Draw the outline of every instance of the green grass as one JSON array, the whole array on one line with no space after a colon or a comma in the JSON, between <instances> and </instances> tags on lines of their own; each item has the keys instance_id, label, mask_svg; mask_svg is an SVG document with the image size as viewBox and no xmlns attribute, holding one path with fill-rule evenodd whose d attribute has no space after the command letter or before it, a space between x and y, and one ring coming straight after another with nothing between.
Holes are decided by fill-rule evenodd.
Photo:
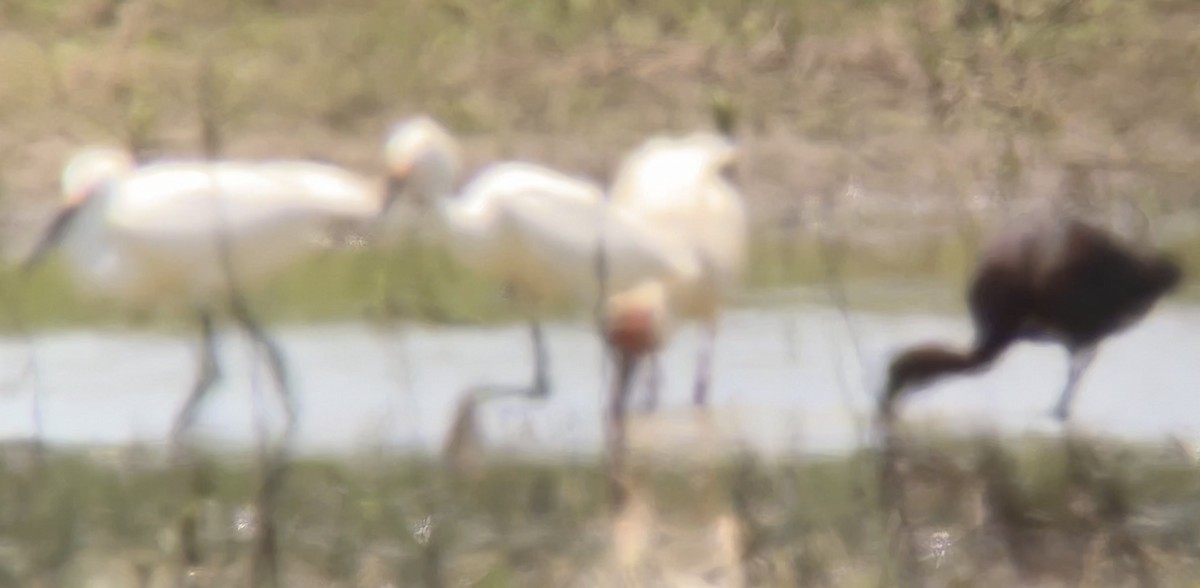
<instances>
[{"instance_id":1,"label":"green grass","mask_svg":"<svg viewBox=\"0 0 1200 588\"><path fill-rule=\"evenodd\" d=\"M368 249L328 251L302 263L265 286L251 290L248 299L253 309L268 321L294 323L363 319L378 322L401 320L435 323L479 324L522 319L521 311L504 293L503 285L479 275L459 263L443 248L411 242L397 249L382 252ZM87 325L173 327L192 318L158 313L152 308L134 311L102 298L85 294L71 277L64 261L56 260L26 276L10 271L0 275L0 283L12 301L8 315L0 318L0 328L11 330L20 325L36 328L58 328ZM751 262L746 271L746 293L752 298L755 290L800 286L825 287L829 274L820 246L807 239L783 243L764 239L751 246ZM857 279L884 282L893 278L951 287L963 279L963 250L948 245L936 249L936 258L929 260L890 256L883 260L864 252L850 251L840 266L841 278L853 285ZM568 300L550 300L547 305L550 316L565 317L579 314L591 304L573 304ZM917 254L925 255L931 250L921 249Z\"/></svg>"},{"instance_id":2,"label":"green grass","mask_svg":"<svg viewBox=\"0 0 1200 588\"><path fill-rule=\"evenodd\" d=\"M390 249L331 250L309 259L263 287L252 290L248 298L256 313L271 322L296 323L350 320L365 320L382 324L398 320L443 324L484 324L523 319L520 309L505 295L502 285L462 266L444 248L412 240ZM952 311L964 305L963 290L974 264L977 238L919 242L887 253L865 246L823 244L809 236L786 237L766 234L752 241L743 291L731 304L762 302L758 292L807 290L785 300L772 295L773 303L828 301L830 279L842 283L853 309L881 311ZM30 275L21 275L12 270L0 274L0 293L6 298L9 311L0 317L0 329L77 327L90 325L171 328L190 325L191 317L157 313L154 308L134 311L81 292L69 274L64 261L54 260ZM1178 256L1188 275L1200 275L1200 242L1186 241L1174 244L1168 251ZM568 300L548 301L549 317L579 317L591 304L573 304ZM1192 302L1200 291L1186 287L1176 297ZM918 287L914 296L906 296L892 286L899 284Z\"/></svg>"}]
</instances>

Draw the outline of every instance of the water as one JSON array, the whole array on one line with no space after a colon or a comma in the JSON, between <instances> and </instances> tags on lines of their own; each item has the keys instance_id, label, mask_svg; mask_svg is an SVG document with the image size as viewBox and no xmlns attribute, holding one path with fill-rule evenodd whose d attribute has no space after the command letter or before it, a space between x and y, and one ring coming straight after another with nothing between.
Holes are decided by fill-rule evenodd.
<instances>
[{"instance_id":1,"label":"water","mask_svg":"<svg viewBox=\"0 0 1200 588\"><path fill-rule=\"evenodd\" d=\"M839 452L857 446L889 356L902 345L935 338L966 345L971 339L969 323L959 316L853 314L856 346L839 314L826 306L806 305L787 308L731 310L723 319L716 355L712 399L717 427L732 440L761 452ZM300 412L297 449L311 453L336 453L378 447L437 452L463 389L485 383L521 384L529 381L531 356L527 329L521 325L494 328L406 326L387 331L358 324L280 328L274 333L288 359ZM17 380L31 349L23 338L0 338L0 364L9 383L0 397L0 438L27 438L34 431L33 392L40 394L43 435L52 442L70 444L162 443L194 377L196 342L186 336L117 332L45 332L35 336L36 378ZM1160 441L1170 436L1196 439L1200 420L1200 374L1192 363L1200 354L1200 308L1166 304L1137 326L1107 341L1083 382L1075 405L1074 422L1083 428L1136 440ZM516 399L494 402L482 409L480 426L489 447L562 456L593 453L601 447L600 407L608 386L600 348L593 333L581 322L547 325L554 392L549 402L537 404ZM903 405L905 419L930 419L957 428L994 428L1009 432L1058 430L1048 416L1066 377L1066 353L1055 345L1023 343L1007 352L989 373L945 380ZM203 407L195 433L223 445L246 447L255 442L254 414L277 425L280 412L267 371L238 333L225 329L219 350L224 378ZM686 326L677 332L662 357L661 430L687 423L699 332Z\"/></svg>"}]
</instances>

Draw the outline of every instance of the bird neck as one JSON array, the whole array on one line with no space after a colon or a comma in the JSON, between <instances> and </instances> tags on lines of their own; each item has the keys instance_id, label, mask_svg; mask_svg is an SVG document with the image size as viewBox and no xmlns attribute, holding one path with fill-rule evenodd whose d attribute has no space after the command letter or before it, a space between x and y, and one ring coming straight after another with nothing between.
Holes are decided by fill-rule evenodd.
<instances>
[{"instance_id":1,"label":"bird neck","mask_svg":"<svg viewBox=\"0 0 1200 588\"><path fill-rule=\"evenodd\" d=\"M891 403L912 387L929 383L942 376L967 371L980 366L987 360L983 354L957 350L934 344L927 344L909 348L891 361L887 386L883 400L885 406L890 407Z\"/></svg>"},{"instance_id":2,"label":"bird neck","mask_svg":"<svg viewBox=\"0 0 1200 588\"><path fill-rule=\"evenodd\" d=\"M74 257L89 257L96 254L97 243L106 233L106 224L104 218L117 187L115 179L98 183L78 204L69 226L63 228L64 232L61 242L64 250Z\"/></svg>"},{"instance_id":3,"label":"bird neck","mask_svg":"<svg viewBox=\"0 0 1200 588\"><path fill-rule=\"evenodd\" d=\"M625 459L628 448L626 414L628 397L632 386L633 377L643 354L617 349L616 354L617 373L613 383L613 389L610 395L605 422L606 428L606 451L607 455L611 505L618 511L625 505L630 496L628 473L625 468Z\"/></svg>"},{"instance_id":4,"label":"bird neck","mask_svg":"<svg viewBox=\"0 0 1200 588\"><path fill-rule=\"evenodd\" d=\"M427 148L419 157L412 168L411 179L419 197L427 201L438 202L454 198L462 172L462 166L454 146L449 143L435 143Z\"/></svg>"},{"instance_id":5,"label":"bird neck","mask_svg":"<svg viewBox=\"0 0 1200 588\"><path fill-rule=\"evenodd\" d=\"M424 155L413 169L409 181L412 192L425 211L432 211L430 220L436 225L429 228L439 231L446 231L455 236L455 240L469 237L483 230L484 221L483 216L469 200L465 200L456 192L459 188L458 165L449 152L435 150Z\"/></svg>"}]
</instances>

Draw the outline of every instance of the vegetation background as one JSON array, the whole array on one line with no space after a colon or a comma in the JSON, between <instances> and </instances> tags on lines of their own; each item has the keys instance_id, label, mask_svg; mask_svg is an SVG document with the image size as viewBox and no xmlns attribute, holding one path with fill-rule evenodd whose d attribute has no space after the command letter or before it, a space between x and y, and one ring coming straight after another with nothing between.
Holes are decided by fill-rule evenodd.
<instances>
[{"instance_id":1,"label":"vegetation background","mask_svg":"<svg viewBox=\"0 0 1200 588\"><path fill-rule=\"evenodd\" d=\"M740 112L745 155L739 171L756 229L749 283L758 288L826 280L834 252L844 278L935 277L960 284L986 226L1030 202L1057 200L1127 224L1145 223L1194 270L1200 267L1194 217L1200 198L1200 2L1189 0L5 0L0 3L0 242L9 256L20 256L57 201L58 171L69 152L84 143L121 144L146 158L217 153L231 157L305 157L331 161L379 176L381 143L391 122L424 111L444 120L464 140L472 167L507 156L529 159L604 182L623 152L652 133L708 127L710 101L727 98ZM637 513L611 527L596 464L487 463L465 472L421 459L367 455L360 461L311 459L297 465L278 510L286 586L550 586L683 585L680 573L711 581L712 547L690 541L713 512L732 516L743 534L729 585L881 586L901 577L888 549L893 530L878 506L871 453L836 459L773 464L744 455L704 470L648 467L643 485L671 534L654 559L631 571L614 564L610 547L639 524ZM1147 585L1138 567L1148 560L1163 586L1194 586L1198 568L1195 452L1186 447L1149 449L1098 445L1073 468L1071 444L1037 440L1000 454L989 444L934 441L913 450L912 531L929 542L917 555L927 583L938 586ZM58 452L43 462L6 445L0 463L0 586L101 586L242 585L255 521L249 498L260 472L244 462L207 462L198 488L141 448ZM437 321L480 321L508 316L512 309L440 253L412 247L420 255L333 253L281 280L257 305L273 318L304 319L399 315ZM5 326L76 324L101 318L94 303L75 297L60 267L19 282L8 272L1 285L17 290L20 309L0 316ZM205 566L179 569L176 524L180 511L199 517ZM942 298L922 296L919 303L948 308Z\"/></svg>"},{"instance_id":2,"label":"vegetation background","mask_svg":"<svg viewBox=\"0 0 1200 588\"><path fill-rule=\"evenodd\" d=\"M728 98L740 114L745 157L739 171L756 225L751 285L813 281L824 278L811 243L831 235L857 255L845 256L849 274L932 275L961 282L981 232L1000 215L1031 201L1058 200L1099 210L1111 224L1145 225L1138 209L1155 224L1153 234L1196 266L1192 213L1200 194L1200 5L1191 0L772 0L766 1L468 0L212 0L8 0L0 6L0 232L10 254L18 256L57 198L57 173L69 151L82 143L123 143L143 157L198 155L210 149L231 157L299 157L330 160L376 176L381 172L380 145L391 122L422 111L444 120L463 138L472 167L506 157L529 159L604 182L623 153L651 133L708 127L711 100ZM437 311L407 303L407 312L431 319L496 315L481 302L465 302Z\"/></svg>"}]
</instances>

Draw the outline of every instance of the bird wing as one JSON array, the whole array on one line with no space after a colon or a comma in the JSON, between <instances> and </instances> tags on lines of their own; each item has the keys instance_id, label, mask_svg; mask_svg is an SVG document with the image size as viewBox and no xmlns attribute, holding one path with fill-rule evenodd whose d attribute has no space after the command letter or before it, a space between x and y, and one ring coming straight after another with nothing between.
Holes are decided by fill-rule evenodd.
<instances>
[{"instance_id":1,"label":"bird wing","mask_svg":"<svg viewBox=\"0 0 1200 588\"><path fill-rule=\"evenodd\" d=\"M598 247L603 233L609 279L614 287L631 284L646 278L695 272L695 261L690 253L658 234L634 214L608 206L600 188L593 183L533 165L512 163L494 166L468 185L461 194L465 206L474 206L480 216L489 218L490 232L495 235L504 254L520 258L507 260L512 265L534 266L543 279L564 282L577 291L589 291L595 282Z\"/></svg>"},{"instance_id":2,"label":"bird wing","mask_svg":"<svg viewBox=\"0 0 1200 588\"><path fill-rule=\"evenodd\" d=\"M742 196L721 172L735 160L736 148L727 138L711 133L694 133L680 137L661 136L650 139L626 156L617 170L610 196L613 205L636 213L663 233L688 244L698 252L714 284L723 288L737 281L745 258L746 218Z\"/></svg>"},{"instance_id":3,"label":"bird wing","mask_svg":"<svg viewBox=\"0 0 1200 588\"><path fill-rule=\"evenodd\" d=\"M340 219L369 219L379 210L379 195L363 180L351 173L329 165L301 162L244 163L239 162L154 163L134 172L115 185L116 192L109 205L107 219L112 229L126 236L134 236L185 239L199 237L209 238L216 232L243 235L283 224Z\"/></svg>"},{"instance_id":4,"label":"bird wing","mask_svg":"<svg viewBox=\"0 0 1200 588\"><path fill-rule=\"evenodd\" d=\"M306 199L308 206L332 215L342 215L353 218L368 218L377 215L383 202L383 192L359 175L339 167L327 164L299 161L260 162L256 167L263 173L275 178L289 190L294 189Z\"/></svg>"},{"instance_id":5,"label":"bird wing","mask_svg":"<svg viewBox=\"0 0 1200 588\"><path fill-rule=\"evenodd\" d=\"M648 140L625 157L616 172L610 196L614 203L624 206L635 206L647 211L693 208L704 202L710 195L708 188L715 183L727 184L720 175L721 169L732 163L735 155L735 146L722 136L709 133L696 133L682 137L655 137Z\"/></svg>"}]
</instances>

